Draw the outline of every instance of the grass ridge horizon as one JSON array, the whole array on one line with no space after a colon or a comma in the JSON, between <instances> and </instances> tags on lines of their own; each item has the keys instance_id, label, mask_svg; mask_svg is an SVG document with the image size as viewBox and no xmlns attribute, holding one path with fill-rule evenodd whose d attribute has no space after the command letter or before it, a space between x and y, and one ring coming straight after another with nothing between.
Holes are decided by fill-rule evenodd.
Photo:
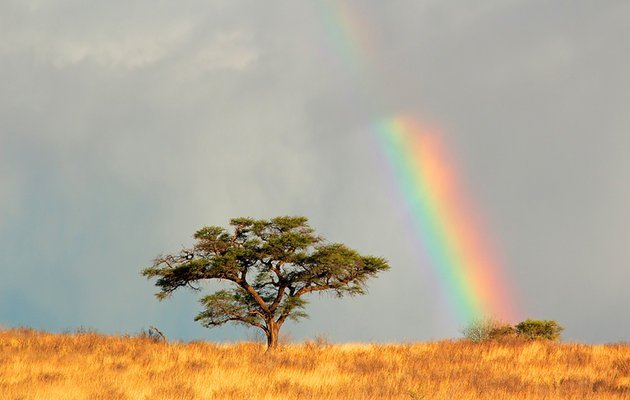
<instances>
[{"instance_id":1,"label":"grass ridge horizon","mask_svg":"<svg viewBox=\"0 0 630 400\"><path fill-rule=\"evenodd\" d=\"M277 352L265 353L265 344L249 342L220 343L201 341L158 341L148 337L108 335L93 332L51 333L24 328L0 329L0 392L9 399L174 399L373 399L377 398L390 399L625 399L630 393L630 343L621 343L600 345L517 340L474 343L463 339L405 343L348 343L332 344L322 340L285 344Z\"/></svg>"}]
</instances>

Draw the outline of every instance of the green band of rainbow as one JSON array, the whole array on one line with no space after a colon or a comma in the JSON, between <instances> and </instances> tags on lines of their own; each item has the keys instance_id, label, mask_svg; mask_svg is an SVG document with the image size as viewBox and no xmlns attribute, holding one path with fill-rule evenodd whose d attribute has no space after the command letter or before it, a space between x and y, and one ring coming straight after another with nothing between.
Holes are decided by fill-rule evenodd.
<instances>
[{"instance_id":1,"label":"green band of rainbow","mask_svg":"<svg viewBox=\"0 0 630 400\"><path fill-rule=\"evenodd\" d=\"M509 320L513 318L512 302L506 292L507 284L498 280L499 272L479 236L479 230L459 188L452 164L446 156L438 134L408 117L397 117L379 123L376 130L377 136L391 166L410 213L411 221L431 265L449 296L451 304L461 323L469 323L480 318L493 317Z\"/></svg>"}]
</instances>

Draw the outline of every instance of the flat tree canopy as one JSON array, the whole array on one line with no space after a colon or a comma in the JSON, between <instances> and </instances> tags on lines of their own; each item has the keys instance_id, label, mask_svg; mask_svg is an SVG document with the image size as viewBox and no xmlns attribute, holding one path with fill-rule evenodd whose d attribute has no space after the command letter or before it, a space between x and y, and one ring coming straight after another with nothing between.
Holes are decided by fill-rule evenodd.
<instances>
[{"instance_id":1,"label":"flat tree canopy","mask_svg":"<svg viewBox=\"0 0 630 400\"><path fill-rule=\"evenodd\" d=\"M307 303L303 296L315 292L330 292L338 296L365 294L367 279L389 269L387 261L381 257L364 256L340 243L329 243L315 234L305 217L282 216L267 220L258 220L250 218L235 218L230 221L231 230L216 226L202 228L193 235L196 242L192 248L187 248L176 254L161 255L154 260L153 266L143 270L142 274L148 278L157 278L156 285L161 290L155 295L161 300L168 297L181 286L200 290L200 281L216 279L233 283L230 289L217 291L199 300L205 309L194 318L209 328L222 325L229 322L256 327L264 331L269 349L277 348L279 329L287 319L298 320L307 316L303 309Z\"/></svg>"}]
</instances>

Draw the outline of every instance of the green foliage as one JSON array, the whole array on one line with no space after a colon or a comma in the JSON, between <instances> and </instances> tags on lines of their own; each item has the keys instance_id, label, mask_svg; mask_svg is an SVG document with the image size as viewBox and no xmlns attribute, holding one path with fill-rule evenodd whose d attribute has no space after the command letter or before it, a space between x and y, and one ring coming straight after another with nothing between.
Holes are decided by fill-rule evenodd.
<instances>
[{"instance_id":1,"label":"green foliage","mask_svg":"<svg viewBox=\"0 0 630 400\"><path fill-rule=\"evenodd\" d=\"M516 329L512 325L505 323L501 323L493 328L490 332L489 339L492 340L502 340L515 337L516 333Z\"/></svg>"},{"instance_id":2,"label":"green foliage","mask_svg":"<svg viewBox=\"0 0 630 400\"><path fill-rule=\"evenodd\" d=\"M218 280L231 283L233 288L218 291L201 299L204 310L195 318L207 327L219 326L229 322L257 327L266 333L270 347L276 343L280 326L288 319L298 320L308 316L304 311L307 301L301 297L314 292L329 292L339 296L365 294L368 279L390 268L387 261L380 257L364 256L340 243L328 243L314 233L305 217L282 216L267 220L258 220L250 218L235 218L230 221L231 230L215 226L201 228L194 235L195 245L176 254L162 255L156 258L152 266L143 270L142 274L148 278L157 278L156 285L161 290L155 295L161 300L168 297L176 290L182 287L200 290L200 282L208 280Z\"/></svg>"},{"instance_id":3,"label":"green foliage","mask_svg":"<svg viewBox=\"0 0 630 400\"><path fill-rule=\"evenodd\" d=\"M564 328L555 321L553 320L536 320L528 319L516 325L516 331L519 337L521 337L532 340L556 340L560 338L560 335Z\"/></svg>"},{"instance_id":4,"label":"green foliage","mask_svg":"<svg viewBox=\"0 0 630 400\"><path fill-rule=\"evenodd\" d=\"M479 319L474 321L462 331L464 337L474 342L479 342L491 340L500 340L515 336L515 328L510 325L493 318L487 318L483 319Z\"/></svg>"},{"instance_id":5,"label":"green foliage","mask_svg":"<svg viewBox=\"0 0 630 400\"><path fill-rule=\"evenodd\" d=\"M489 334L490 328L488 320L474 320L467 326L462 330L462 333L466 339L470 340L474 342L479 342L484 341L489 339Z\"/></svg>"},{"instance_id":6,"label":"green foliage","mask_svg":"<svg viewBox=\"0 0 630 400\"><path fill-rule=\"evenodd\" d=\"M528 319L514 326L492 318L488 318L474 321L462 331L465 338L475 342L480 342L492 340L520 339L535 340L556 340L560 338L560 333L564 329L553 320L536 320Z\"/></svg>"}]
</instances>

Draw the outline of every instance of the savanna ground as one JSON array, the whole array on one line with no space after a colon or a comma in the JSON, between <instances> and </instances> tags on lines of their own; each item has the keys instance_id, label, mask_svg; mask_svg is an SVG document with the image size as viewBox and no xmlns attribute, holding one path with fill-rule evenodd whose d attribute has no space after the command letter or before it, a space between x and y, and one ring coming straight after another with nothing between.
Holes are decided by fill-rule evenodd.
<instances>
[{"instance_id":1,"label":"savanna ground","mask_svg":"<svg viewBox=\"0 0 630 400\"><path fill-rule=\"evenodd\" d=\"M359 344L330 345L319 342L286 345L274 353L266 353L263 345L255 343L217 344L202 342L180 343L161 343L149 338L106 336L92 333L53 334L25 329L0 330L0 399L301 399L630 399L630 344L593 345L519 341L478 343L459 341L385 345Z\"/></svg>"}]
</instances>

